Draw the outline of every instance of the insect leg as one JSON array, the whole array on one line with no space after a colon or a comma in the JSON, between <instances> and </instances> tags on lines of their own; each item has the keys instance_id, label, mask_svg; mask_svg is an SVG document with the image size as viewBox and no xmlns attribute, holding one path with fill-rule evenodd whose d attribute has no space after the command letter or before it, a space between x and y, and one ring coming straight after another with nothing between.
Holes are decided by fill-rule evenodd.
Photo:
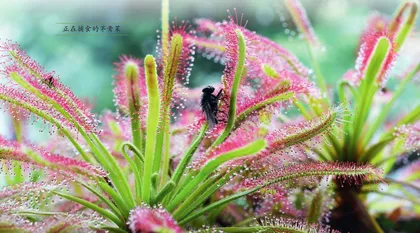
<instances>
[{"instance_id":1,"label":"insect leg","mask_svg":"<svg viewBox=\"0 0 420 233\"><path fill-rule=\"evenodd\" d=\"M216 94L216 99L219 100L223 94L222 91L223 93L223 89L220 89L217 95Z\"/></svg>"}]
</instances>

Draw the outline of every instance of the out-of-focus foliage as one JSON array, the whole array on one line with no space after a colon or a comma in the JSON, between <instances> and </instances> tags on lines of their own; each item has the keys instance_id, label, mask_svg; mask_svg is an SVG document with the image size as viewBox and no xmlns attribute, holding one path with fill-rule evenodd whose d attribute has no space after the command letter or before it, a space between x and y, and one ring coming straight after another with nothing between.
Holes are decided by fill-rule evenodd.
<instances>
[{"instance_id":1,"label":"out-of-focus foliage","mask_svg":"<svg viewBox=\"0 0 420 233\"><path fill-rule=\"evenodd\" d=\"M88 98L95 105L95 110L98 114L104 109L113 109L112 92L112 76L114 72L109 64L115 62L121 53L142 57L154 49L160 18L160 2L148 0L127 0L104 3L90 0L84 1L67 1L53 2L45 0L39 1L10 1L0 9L0 20L2 24L0 31L0 38L12 38L26 49L29 53L49 70L56 70L62 81L83 98ZM326 79L332 86L353 63L356 55L355 46L370 11L375 10L391 14L399 1L388 1L330 0L322 1L303 1L316 32L323 44L327 45L326 50L321 56L317 56L322 70L330 70ZM199 17L211 18L219 21L226 18L226 9L237 7L239 13L243 11L248 22L247 28L268 37L297 54L304 62L309 63L306 48L292 32L290 38L285 32L296 30L279 1L272 0L254 1L250 0L242 1L233 0L229 1L214 0L210 1L172 0L171 5L171 16L180 19L193 19ZM122 32L130 34L126 37L73 35L69 36L56 36L64 30L62 22L106 24L120 23ZM198 56L192 74L191 87L216 82L221 78L219 74L223 67L217 64L202 61L206 59ZM280 22L280 16L286 18L285 22Z\"/></svg>"}]
</instances>

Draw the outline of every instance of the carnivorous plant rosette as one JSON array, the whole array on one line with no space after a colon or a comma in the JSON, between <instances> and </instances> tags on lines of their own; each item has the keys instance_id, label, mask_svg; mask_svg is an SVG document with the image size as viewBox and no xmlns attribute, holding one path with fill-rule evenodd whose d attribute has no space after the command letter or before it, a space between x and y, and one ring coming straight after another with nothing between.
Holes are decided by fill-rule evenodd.
<instances>
[{"instance_id":1,"label":"carnivorous plant rosette","mask_svg":"<svg viewBox=\"0 0 420 233\"><path fill-rule=\"evenodd\" d=\"M400 49L413 27L418 5L414 0L405 2L390 22L380 17L370 22L363 34L355 67L349 71L337 86L338 99L334 100L326 86L313 51L322 46L311 26L302 4L296 0L285 0L286 5L310 52L317 82L312 82L311 71L294 54L273 41L247 29L242 16L238 16L236 10L223 23L200 18L193 26L185 22L169 24L169 2L162 0L162 26L158 40L157 55L148 55L141 59L124 55L115 63L114 90L117 112L106 112L100 117L93 115L89 107L61 83L57 74L47 71L14 42L1 42L1 75L5 81L0 87L0 100L5 111L14 115L15 140L0 138L0 156L9 185L0 192L0 231L23 232L185 232L328 232L349 231L348 220L361 232L383 232L366 207L366 194L379 192L379 185L388 184L391 196L395 186L420 190L408 182L419 172L414 165L406 180L394 180L387 176L396 159L405 152L419 149L418 134L419 106L399 119L396 125L383 132L381 125L386 122L390 109L387 105L373 121L369 110L378 98L377 93L385 87ZM188 88L195 53L201 53L225 66L219 85L215 87ZM31 144L21 132L25 119L40 119L50 126L51 145L43 147ZM407 84L418 73L420 65L416 63L390 98L389 104L394 103ZM284 110L297 107L301 116L293 118L285 117ZM407 191L407 200L414 201Z\"/></svg>"}]
</instances>

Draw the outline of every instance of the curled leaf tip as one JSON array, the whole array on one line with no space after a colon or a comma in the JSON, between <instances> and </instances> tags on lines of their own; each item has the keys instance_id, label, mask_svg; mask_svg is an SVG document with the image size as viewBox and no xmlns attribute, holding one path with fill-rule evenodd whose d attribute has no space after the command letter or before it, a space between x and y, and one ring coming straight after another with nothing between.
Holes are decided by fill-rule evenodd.
<instances>
[{"instance_id":1,"label":"curled leaf tip","mask_svg":"<svg viewBox=\"0 0 420 233\"><path fill-rule=\"evenodd\" d=\"M370 82L375 79L377 84L383 86L386 82L390 72L393 66L397 56L396 49L396 45L394 41L394 35L390 34L388 30L383 30L370 33L369 35L364 38L364 41L360 48L357 60L356 61L356 69L357 75L360 80L367 79L366 82Z\"/></svg>"},{"instance_id":2,"label":"curled leaf tip","mask_svg":"<svg viewBox=\"0 0 420 233\"><path fill-rule=\"evenodd\" d=\"M284 0L286 7L290 13L295 24L298 29L309 43L312 45L316 46L320 46L321 44L318 38L315 33L308 17L306 11L299 0Z\"/></svg>"}]
</instances>

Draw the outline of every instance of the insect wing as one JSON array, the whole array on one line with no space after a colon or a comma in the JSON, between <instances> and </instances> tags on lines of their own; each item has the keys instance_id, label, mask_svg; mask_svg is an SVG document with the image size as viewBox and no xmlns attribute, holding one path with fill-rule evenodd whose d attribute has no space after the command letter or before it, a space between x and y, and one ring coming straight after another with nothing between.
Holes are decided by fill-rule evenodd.
<instances>
[{"instance_id":1,"label":"insect wing","mask_svg":"<svg viewBox=\"0 0 420 233\"><path fill-rule=\"evenodd\" d=\"M210 102L204 102L202 105L202 109L205 114L207 122L209 123L210 127L212 127L217 124L216 116L215 116L212 108Z\"/></svg>"}]
</instances>

